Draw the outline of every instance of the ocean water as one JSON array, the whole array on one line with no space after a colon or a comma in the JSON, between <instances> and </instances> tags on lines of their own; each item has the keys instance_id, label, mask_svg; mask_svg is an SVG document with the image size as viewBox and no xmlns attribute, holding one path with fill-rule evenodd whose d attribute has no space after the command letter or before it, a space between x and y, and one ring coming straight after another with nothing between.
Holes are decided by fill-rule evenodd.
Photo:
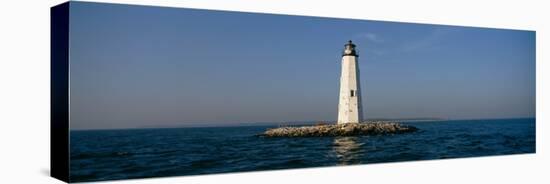
<instances>
[{"instance_id":1,"label":"ocean water","mask_svg":"<svg viewBox=\"0 0 550 184\"><path fill-rule=\"evenodd\" d=\"M262 138L255 135L275 126L252 126L230 127L145 129L71 131L70 164L70 177L72 182L92 181L171 176L177 176L280 169L346 165L455 158L513 154L535 153L535 119L500 119L496 120L470 120L415 122L403 122L421 129L415 133L392 135L344 137L296 138Z\"/></svg>"}]
</instances>

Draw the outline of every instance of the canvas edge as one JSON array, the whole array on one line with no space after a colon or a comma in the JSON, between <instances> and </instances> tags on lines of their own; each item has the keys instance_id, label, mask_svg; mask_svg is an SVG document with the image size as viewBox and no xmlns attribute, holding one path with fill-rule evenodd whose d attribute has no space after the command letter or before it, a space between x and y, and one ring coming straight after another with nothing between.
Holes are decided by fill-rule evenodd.
<instances>
[{"instance_id":1,"label":"canvas edge","mask_svg":"<svg viewBox=\"0 0 550 184\"><path fill-rule=\"evenodd\" d=\"M69 16L70 2L66 2L50 8L50 80L51 84L50 89L50 157L50 175L55 178L65 182L70 182L69 166Z\"/></svg>"}]
</instances>

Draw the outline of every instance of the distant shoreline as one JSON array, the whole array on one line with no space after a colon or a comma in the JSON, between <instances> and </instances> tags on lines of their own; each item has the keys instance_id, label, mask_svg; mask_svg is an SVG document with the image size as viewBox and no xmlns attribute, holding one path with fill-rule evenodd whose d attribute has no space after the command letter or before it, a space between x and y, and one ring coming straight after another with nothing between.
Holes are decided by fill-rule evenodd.
<instances>
[{"instance_id":1,"label":"distant shoreline","mask_svg":"<svg viewBox=\"0 0 550 184\"><path fill-rule=\"evenodd\" d=\"M96 129L73 129L69 131L93 131L126 130L153 129L161 129L184 128L206 128L229 127L240 127L263 126L289 126L312 125L322 123L328 124L335 123L334 119L333 121L311 121L277 122L260 122L238 123L229 123L225 124L211 123L192 123L184 125L176 126L161 126L163 125L155 126L134 127L124 128ZM394 121L402 123L413 122L423 122L446 121L465 121L470 120L474 121L479 120L492 120L515 119L536 119L536 117L516 117L514 118L491 118L469 119L455 119L433 118L404 118L390 119L380 118L368 119L365 121Z\"/></svg>"},{"instance_id":2,"label":"distant shoreline","mask_svg":"<svg viewBox=\"0 0 550 184\"><path fill-rule=\"evenodd\" d=\"M372 119L367 119L367 121L392 121L409 122L413 122L430 121L447 121L451 119L443 118L392 118L394 119L388 118L374 118Z\"/></svg>"}]
</instances>

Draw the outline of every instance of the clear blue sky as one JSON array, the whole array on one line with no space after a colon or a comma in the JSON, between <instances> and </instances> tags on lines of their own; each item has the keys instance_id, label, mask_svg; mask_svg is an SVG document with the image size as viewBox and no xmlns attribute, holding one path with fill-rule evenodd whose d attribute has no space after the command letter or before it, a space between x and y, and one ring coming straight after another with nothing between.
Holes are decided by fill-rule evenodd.
<instances>
[{"instance_id":1,"label":"clear blue sky","mask_svg":"<svg viewBox=\"0 0 550 184\"><path fill-rule=\"evenodd\" d=\"M524 31L355 20L170 8L71 2L70 43L71 129L131 128L149 126L182 126L192 123L280 122L336 119L341 53L344 44L351 39L358 45L364 112L366 118L391 118L434 117L456 119L535 117L535 31Z\"/></svg>"}]
</instances>

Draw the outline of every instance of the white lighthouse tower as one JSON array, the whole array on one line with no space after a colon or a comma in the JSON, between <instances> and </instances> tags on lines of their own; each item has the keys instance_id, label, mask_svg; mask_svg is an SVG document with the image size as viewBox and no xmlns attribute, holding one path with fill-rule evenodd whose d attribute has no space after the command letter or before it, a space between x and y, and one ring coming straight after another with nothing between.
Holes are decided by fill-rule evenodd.
<instances>
[{"instance_id":1,"label":"white lighthouse tower","mask_svg":"<svg viewBox=\"0 0 550 184\"><path fill-rule=\"evenodd\" d=\"M355 49L355 45L350 40L345 46L342 57L341 66L340 89L338 111L338 124L349 123L360 123L363 118L362 112L361 95L360 81L358 61L358 56Z\"/></svg>"}]
</instances>

